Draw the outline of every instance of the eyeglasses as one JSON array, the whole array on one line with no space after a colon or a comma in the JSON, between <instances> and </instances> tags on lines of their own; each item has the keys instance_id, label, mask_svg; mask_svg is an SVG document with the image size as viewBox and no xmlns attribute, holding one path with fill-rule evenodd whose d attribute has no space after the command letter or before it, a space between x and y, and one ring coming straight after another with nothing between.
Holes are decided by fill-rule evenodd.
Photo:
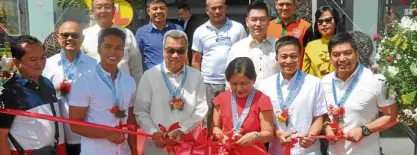
<instances>
[{"instance_id":1,"label":"eyeglasses","mask_svg":"<svg viewBox=\"0 0 417 155\"><path fill-rule=\"evenodd\" d=\"M104 8L104 10L109 11L113 9L113 5L109 4L96 4L98 5L94 5L93 8L93 9L100 10Z\"/></svg>"},{"instance_id":2,"label":"eyeglasses","mask_svg":"<svg viewBox=\"0 0 417 155\"><path fill-rule=\"evenodd\" d=\"M324 21L326 24L330 24L332 22L333 18L334 17L328 17L324 18L319 18L317 21L319 25L322 25Z\"/></svg>"},{"instance_id":3,"label":"eyeglasses","mask_svg":"<svg viewBox=\"0 0 417 155\"><path fill-rule=\"evenodd\" d=\"M177 50L170 48L165 48L165 50L168 54L172 54L177 53L179 55L185 54L186 50L185 48L181 48Z\"/></svg>"},{"instance_id":4,"label":"eyeglasses","mask_svg":"<svg viewBox=\"0 0 417 155\"><path fill-rule=\"evenodd\" d=\"M79 39L81 35L77 33L59 33L59 35L60 35L62 39L68 39L69 37L70 35L72 39Z\"/></svg>"}]
</instances>

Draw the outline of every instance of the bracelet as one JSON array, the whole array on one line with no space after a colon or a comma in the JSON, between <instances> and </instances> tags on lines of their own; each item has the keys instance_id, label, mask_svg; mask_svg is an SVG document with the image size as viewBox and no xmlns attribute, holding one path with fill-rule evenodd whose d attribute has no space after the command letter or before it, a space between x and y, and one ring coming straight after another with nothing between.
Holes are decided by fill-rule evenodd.
<instances>
[{"instance_id":1,"label":"bracelet","mask_svg":"<svg viewBox=\"0 0 417 155\"><path fill-rule=\"evenodd\" d=\"M256 142L259 136L259 133L257 132L252 132L252 136L253 134L252 138L254 142Z\"/></svg>"}]
</instances>

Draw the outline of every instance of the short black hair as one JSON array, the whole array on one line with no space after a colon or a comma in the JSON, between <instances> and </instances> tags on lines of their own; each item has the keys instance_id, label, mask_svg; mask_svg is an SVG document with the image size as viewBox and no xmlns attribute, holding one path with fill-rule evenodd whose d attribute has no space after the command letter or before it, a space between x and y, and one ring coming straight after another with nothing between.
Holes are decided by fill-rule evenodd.
<instances>
[{"instance_id":1,"label":"short black hair","mask_svg":"<svg viewBox=\"0 0 417 155\"><path fill-rule=\"evenodd\" d=\"M188 4L184 3L180 4L177 8L179 11L181 9L190 11L190 8Z\"/></svg>"},{"instance_id":2,"label":"short black hair","mask_svg":"<svg viewBox=\"0 0 417 155\"><path fill-rule=\"evenodd\" d=\"M350 44L355 52L357 51L357 48L356 43L352 37L349 33L345 33L345 32L343 33L339 33L337 34L333 37L332 38L329 43L328 48L329 54L331 54L331 49L338 44L343 43L350 43Z\"/></svg>"},{"instance_id":3,"label":"short black hair","mask_svg":"<svg viewBox=\"0 0 417 155\"><path fill-rule=\"evenodd\" d=\"M28 35L23 35L13 39L12 40L10 45L12 56L12 58L16 58L17 60L21 60L21 59L25 54L26 52L23 47L22 44L38 44L43 47L42 43L35 37Z\"/></svg>"},{"instance_id":4,"label":"short black hair","mask_svg":"<svg viewBox=\"0 0 417 155\"><path fill-rule=\"evenodd\" d=\"M334 33L336 34L338 33L345 32L345 29L342 22L341 22L338 11L335 9L329 6L321 6L315 13L314 31L314 34L313 39L320 39L322 36L320 32L318 30L318 20L323 13L327 11L329 11L332 16L333 19L335 23L335 29Z\"/></svg>"},{"instance_id":5,"label":"short black hair","mask_svg":"<svg viewBox=\"0 0 417 155\"><path fill-rule=\"evenodd\" d=\"M124 45L126 38L126 34L121 30L117 28L107 28L102 30L101 29L98 39L98 46L99 46L103 43L105 38L112 35L115 36L120 37L122 39L123 45Z\"/></svg>"},{"instance_id":6,"label":"short black hair","mask_svg":"<svg viewBox=\"0 0 417 155\"><path fill-rule=\"evenodd\" d=\"M166 6L167 4L165 0L147 0L147 7L151 6L150 5L150 4L155 3L164 3Z\"/></svg>"},{"instance_id":7,"label":"short black hair","mask_svg":"<svg viewBox=\"0 0 417 155\"><path fill-rule=\"evenodd\" d=\"M278 49L282 47L282 46L289 45L293 45L297 47L299 55L300 53L301 55L301 45L299 41L296 37L290 36L285 36L276 41L275 49L276 53L277 56L278 54Z\"/></svg>"},{"instance_id":8,"label":"short black hair","mask_svg":"<svg viewBox=\"0 0 417 155\"><path fill-rule=\"evenodd\" d=\"M229 81L230 81L231 77L236 74L238 73L242 73L250 79L250 80L255 81L256 81L256 73L254 65L251 59L246 57L238 57L231 61L228 65L225 72L226 80Z\"/></svg>"},{"instance_id":9,"label":"short black hair","mask_svg":"<svg viewBox=\"0 0 417 155\"><path fill-rule=\"evenodd\" d=\"M256 0L248 6L247 11L247 15L245 16L249 16L250 11L253 10L264 10L266 12L267 16L268 17L269 17L269 13L268 9L267 4L260 0Z\"/></svg>"}]
</instances>

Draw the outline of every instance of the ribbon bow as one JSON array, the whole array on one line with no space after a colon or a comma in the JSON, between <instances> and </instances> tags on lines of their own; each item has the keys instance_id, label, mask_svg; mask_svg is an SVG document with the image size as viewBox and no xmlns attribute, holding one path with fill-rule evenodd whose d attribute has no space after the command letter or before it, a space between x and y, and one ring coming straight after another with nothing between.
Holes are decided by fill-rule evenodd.
<instances>
[{"instance_id":1,"label":"ribbon bow","mask_svg":"<svg viewBox=\"0 0 417 155\"><path fill-rule=\"evenodd\" d=\"M237 150L241 147L237 144L235 143L242 137L238 137L234 136L234 132L232 131L230 131L223 134L229 137L229 139L227 139L223 145L224 149L226 150L229 155L240 155L239 151ZM258 146L254 144L250 146L248 146L257 150L257 153L254 154L259 155L268 155L270 154L264 151L266 150L264 150ZM222 136L221 138L223 138Z\"/></svg>"},{"instance_id":2,"label":"ribbon bow","mask_svg":"<svg viewBox=\"0 0 417 155\"><path fill-rule=\"evenodd\" d=\"M122 124L124 123L120 120L119 119L119 123L116 127L115 125L115 128L127 130L134 131L136 132L137 130L136 126L131 124Z\"/></svg>"},{"instance_id":3,"label":"ribbon bow","mask_svg":"<svg viewBox=\"0 0 417 155\"><path fill-rule=\"evenodd\" d=\"M181 128L179 124L179 122L175 122L177 123L172 124L168 129L164 126L160 124L158 124L158 126L160 129L164 134L162 138L165 141L171 138L169 136L168 134L173 131L178 129ZM175 153L176 151L174 146L168 144L166 147L168 154L171 152ZM174 140L176 142L180 144L181 144L183 143L177 140ZM170 139L172 140L174 139Z\"/></svg>"},{"instance_id":4,"label":"ribbon bow","mask_svg":"<svg viewBox=\"0 0 417 155\"><path fill-rule=\"evenodd\" d=\"M286 147L284 153L284 155L291 155L291 150L294 146L295 148L295 144L298 143L298 138L292 138L291 140L291 144L287 146Z\"/></svg>"}]
</instances>

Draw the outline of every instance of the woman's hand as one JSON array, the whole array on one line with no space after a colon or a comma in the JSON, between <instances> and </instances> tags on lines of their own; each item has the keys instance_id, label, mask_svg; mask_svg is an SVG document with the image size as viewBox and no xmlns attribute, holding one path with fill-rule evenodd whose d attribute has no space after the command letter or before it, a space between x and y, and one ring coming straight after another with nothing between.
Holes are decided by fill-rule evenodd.
<instances>
[{"instance_id":1,"label":"woman's hand","mask_svg":"<svg viewBox=\"0 0 417 155\"><path fill-rule=\"evenodd\" d=\"M280 135L279 139L281 144L281 145L286 146L291 145L292 141L291 139L293 134L296 134L297 132L298 131L295 131L291 132L286 132Z\"/></svg>"},{"instance_id":2,"label":"woman's hand","mask_svg":"<svg viewBox=\"0 0 417 155\"><path fill-rule=\"evenodd\" d=\"M251 132L251 133L246 134L239 139L238 140L236 143L237 144L241 146L247 147L245 146L251 146L255 141L256 143L257 138L259 137L259 133L255 132Z\"/></svg>"}]
</instances>

